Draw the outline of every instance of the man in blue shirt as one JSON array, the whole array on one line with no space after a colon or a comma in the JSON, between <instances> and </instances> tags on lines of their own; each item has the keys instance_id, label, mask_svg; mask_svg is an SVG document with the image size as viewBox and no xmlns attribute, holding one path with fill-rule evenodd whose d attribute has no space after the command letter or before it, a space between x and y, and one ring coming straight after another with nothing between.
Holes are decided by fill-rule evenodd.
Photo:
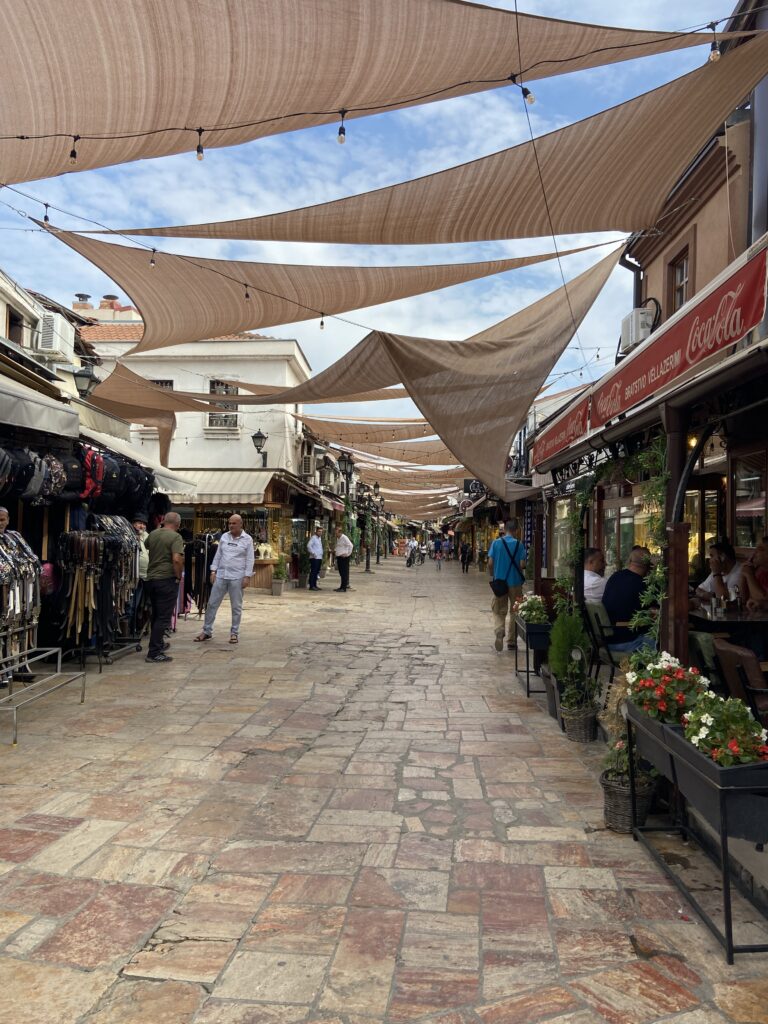
<instances>
[{"instance_id":1,"label":"man in blue shirt","mask_svg":"<svg viewBox=\"0 0 768 1024\"><path fill-rule=\"evenodd\" d=\"M229 594L231 609L230 645L238 642L243 603L243 590L249 586L254 564L254 547L252 538L244 531L242 516L233 513L228 522L229 530L221 536L216 554L211 565L211 589L202 632L195 638L195 642L204 642L211 639L216 615L225 595Z\"/></svg>"},{"instance_id":2,"label":"man in blue shirt","mask_svg":"<svg viewBox=\"0 0 768 1024\"><path fill-rule=\"evenodd\" d=\"M644 647L654 647L654 640L645 633L638 632L618 623L627 623L642 606L641 600L645 585L645 579L650 571L651 563L650 550L640 546L634 546L630 553L627 567L612 574L607 581L602 599L603 605L614 628L613 635L608 646L611 651L622 652L632 652Z\"/></svg>"},{"instance_id":3,"label":"man in blue shirt","mask_svg":"<svg viewBox=\"0 0 768 1024\"><path fill-rule=\"evenodd\" d=\"M505 581L509 589L503 596L493 596L492 611L495 633L495 650L503 651L505 631L510 638L513 636L513 628L511 610L516 600L521 596L524 579L523 571L526 563L526 550L518 538L519 528L518 520L513 518L506 522L504 536L498 538L492 543L488 556L488 566L492 579ZM507 617L510 613L510 627L507 632Z\"/></svg>"}]
</instances>

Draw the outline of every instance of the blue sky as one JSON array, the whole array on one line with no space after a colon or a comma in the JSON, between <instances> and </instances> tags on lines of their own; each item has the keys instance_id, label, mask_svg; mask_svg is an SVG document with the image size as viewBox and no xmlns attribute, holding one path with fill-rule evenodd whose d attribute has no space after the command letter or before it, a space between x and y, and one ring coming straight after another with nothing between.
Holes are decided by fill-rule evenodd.
<instances>
[{"instance_id":1,"label":"blue sky","mask_svg":"<svg viewBox=\"0 0 768 1024\"><path fill-rule=\"evenodd\" d=\"M203 163L193 153L67 175L19 186L50 203L116 227L222 220L294 208L380 187L467 161L529 139L519 91L507 89L349 121L346 146L337 145L335 127L329 126L268 138L230 149L208 149ZM365 326L420 336L466 338L560 286L560 271L554 262L349 314ZM157 239L157 250L278 262L375 265L477 261L553 250L551 237L531 240L433 246L379 247ZM530 110L535 134L543 134L651 89L705 63L708 47L698 48L535 82L536 103ZM124 294L103 274L53 238L38 233L0 230L0 267L24 285L70 305L75 292ZM519 11L587 22L664 30L686 28L729 15L732 6L708 0L663 3L659 0L622 5L599 0L585 0L577 6L560 0L519 1ZM584 361L575 339L555 370L562 388L600 376L613 362L621 318L631 307L631 275L617 269L578 334L590 365L578 372ZM365 332L329 318L322 333L315 321L265 330L274 337L296 337L317 372L355 345ZM344 406L346 414L405 415L413 409L408 402ZM596 261L607 249L562 260L567 280ZM612 234L559 237L561 249L618 236ZM0 229L24 227L24 220L0 205ZM0 197L40 217L41 207L2 191ZM82 222L56 215L51 219L63 228L86 227ZM487 0L489 6L513 9L513 0ZM642 160L642 140L638 138L636 158Z\"/></svg>"}]
</instances>

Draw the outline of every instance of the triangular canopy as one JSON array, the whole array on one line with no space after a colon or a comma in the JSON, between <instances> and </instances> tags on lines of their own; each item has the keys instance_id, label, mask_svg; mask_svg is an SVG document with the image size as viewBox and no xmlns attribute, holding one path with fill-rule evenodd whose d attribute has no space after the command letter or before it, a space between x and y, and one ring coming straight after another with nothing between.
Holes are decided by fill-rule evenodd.
<instances>
[{"instance_id":1,"label":"triangular canopy","mask_svg":"<svg viewBox=\"0 0 768 1024\"><path fill-rule=\"evenodd\" d=\"M374 244L441 243L528 237L605 230L637 231L654 225L673 184L726 117L764 76L768 65L768 32L735 48L724 57L666 85L579 122L538 138L534 144L529 142L453 168L371 192L292 211L234 221L127 231L136 234ZM538 170L544 181L546 203Z\"/></svg>"},{"instance_id":2,"label":"triangular canopy","mask_svg":"<svg viewBox=\"0 0 768 1024\"><path fill-rule=\"evenodd\" d=\"M300 414L297 418L315 435L322 440L339 444L353 444L357 442L369 443L399 441L432 436L436 431L423 419L404 424L355 423L322 420Z\"/></svg>"},{"instance_id":3,"label":"triangular canopy","mask_svg":"<svg viewBox=\"0 0 768 1024\"><path fill-rule=\"evenodd\" d=\"M204 148L239 144L247 140L339 120L338 110L349 109L349 118L488 89L521 72L529 80L708 42L710 34L644 32L565 22L453 0L135 0L69 0L63 11L61 0L0 0L5 53L24 57L6 60L3 70L3 135L0 145L0 178L8 183L46 178L57 174L181 152L194 153L200 125ZM79 136L75 168L68 160L73 143L71 132Z\"/></svg>"},{"instance_id":4,"label":"triangular canopy","mask_svg":"<svg viewBox=\"0 0 768 1024\"><path fill-rule=\"evenodd\" d=\"M146 250L108 243L69 232L57 231L53 235L92 262L128 294L140 312L145 326L142 340L131 350L134 354L207 338L214 338L249 330L331 315L420 294L553 259L554 253L477 263L425 266L364 267L273 264L189 257L165 253L148 254Z\"/></svg>"}]
</instances>

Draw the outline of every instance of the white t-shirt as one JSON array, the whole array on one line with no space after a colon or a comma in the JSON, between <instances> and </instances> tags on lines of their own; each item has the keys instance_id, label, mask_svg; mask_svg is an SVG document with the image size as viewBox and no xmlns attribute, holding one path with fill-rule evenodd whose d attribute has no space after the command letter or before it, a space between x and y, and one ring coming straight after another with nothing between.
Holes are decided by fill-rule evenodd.
<instances>
[{"instance_id":1,"label":"white t-shirt","mask_svg":"<svg viewBox=\"0 0 768 1024\"><path fill-rule=\"evenodd\" d=\"M728 573L723 575L723 582L726 589L729 590L740 584L741 575L741 567L737 562ZM715 588L714 577L712 573L699 585L699 589L714 595L716 593Z\"/></svg>"},{"instance_id":2,"label":"white t-shirt","mask_svg":"<svg viewBox=\"0 0 768 1024\"><path fill-rule=\"evenodd\" d=\"M596 603L601 602L607 581L605 577L598 574L590 570L584 569L584 597L587 602Z\"/></svg>"}]
</instances>

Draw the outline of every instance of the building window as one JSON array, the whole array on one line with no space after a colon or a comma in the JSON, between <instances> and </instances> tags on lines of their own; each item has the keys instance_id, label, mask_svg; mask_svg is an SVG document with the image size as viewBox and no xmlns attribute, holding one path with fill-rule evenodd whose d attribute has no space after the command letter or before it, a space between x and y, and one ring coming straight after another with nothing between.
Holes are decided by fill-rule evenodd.
<instances>
[{"instance_id":1,"label":"building window","mask_svg":"<svg viewBox=\"0 0 768 1024\"><path fill-rule=\"evenodd\" d=\"M690 296L690 260L687 246L683 251L670 265L671 289L672 307L670 312L675 312L683 306Z\"/></svg>"},{"instance_id":2,"label":"building window","mask_svg":"<svg viewBox=\"0 0 768 1024\"><path fill-rule=\"evenodd\" d=\"M207 427L212 428L225 428L230 430L238 428L237 404L222 402L216 410L207 414ZM219 380L211 379L209 383L209 393L215 395L237 395L239 392L237 387Z\"/></svg>"},{"instance_id":3,"label":"building window","mask_svg":"<svg viewBox=\"0 0 768 1024\"><path fill-rule=\"evenodd\" d=\"M174 384L173 380L167 379L154 379L149 382L153 385L164 390L173 391L174 389Z\"/></svg>"}]
</instances>

